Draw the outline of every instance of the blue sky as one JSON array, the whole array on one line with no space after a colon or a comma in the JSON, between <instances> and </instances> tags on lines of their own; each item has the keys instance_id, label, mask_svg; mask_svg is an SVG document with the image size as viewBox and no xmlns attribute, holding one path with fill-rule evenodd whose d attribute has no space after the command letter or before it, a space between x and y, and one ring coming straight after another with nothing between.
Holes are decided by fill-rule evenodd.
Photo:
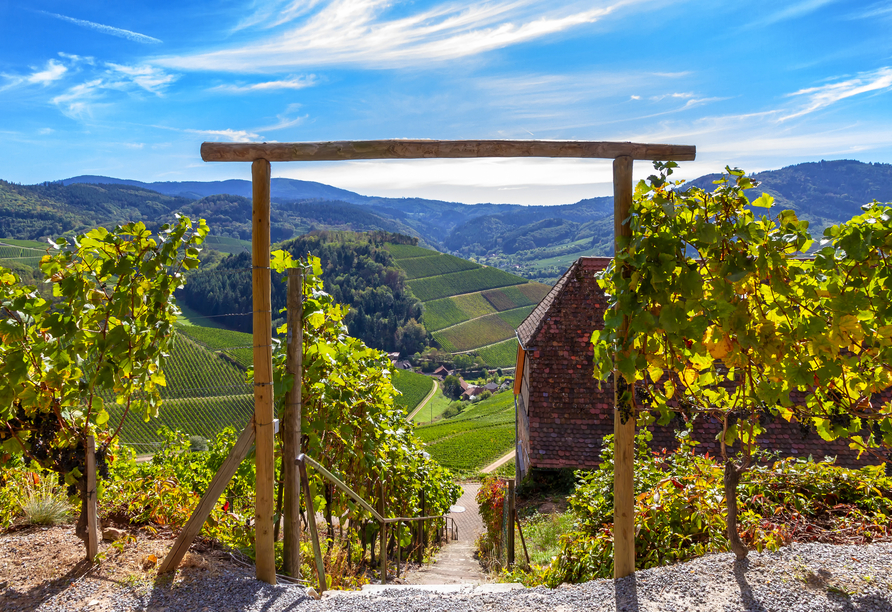
<instances>
[{"instance_id":1,"label":"blue sky","mask_svg":"<svg viewBox=\"0 0 892 612\"><path fill-rule=\"evenodd\" d=\"M846 158L889 163L892 153L892 2L813 0L732 2L655 0L590 0L586 2L321 0L64 2L0 0L0 178L26 184L91 173L146 181L250 178L248 164L206 164L198 156L201 141L304 141L391 138L520 138L657 142L697 145L698 160L683 164L683 175L690 178L731 165L753 172L805 161ZM611 192L609 162L568 160L425 161L274 164L272 175L318 181L367 194L432 197L469 202L564 203ZM651 169L647 162L636 162L636 176L646 176Z\"/></svg>"}]
</instances>

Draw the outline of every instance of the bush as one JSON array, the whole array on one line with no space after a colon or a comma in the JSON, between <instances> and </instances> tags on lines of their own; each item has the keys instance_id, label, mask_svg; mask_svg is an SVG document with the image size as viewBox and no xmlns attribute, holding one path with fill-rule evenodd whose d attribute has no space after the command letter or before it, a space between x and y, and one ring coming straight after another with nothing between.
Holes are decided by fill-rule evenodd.
<instances>
[{"instance_id":1,"label":"bush","mask_svg":"<svg viewBox=\"0 0 892 612\"><path fill-rule=\"evenodd\" d=\"M200 436L194 435L189 436L190 452L206 452L208 449L208 440Z\"/></svg>"},{"instance_id":2,"label":"bush","mask_svg":"<svg viewBox=\"0 0 892 612\"><path fill-rule=\"evenodd\" d=\"M774 550L793 541L837 542L841 528L858 534L860 543L892 536L892 479L884 475L882 466L850 470L824 462L788 459L757 467L743 477L739 487L741 539L752 548ZM636 569L643 569L687 560L707 553L727 551L722 464L709 457L695 454L685 431L680 434L680 448L673 452L652 453L646 445L650 434L642 429L637 438L638 450L635 463ZM607 436L600 467L589 473L577 473L579 480L576 490L568 499L570 510L577 518L574 529L561 537L560 552L548 565L535 565L528 571L515 570L509 577L529 585L542 584L555 587L562 583L612 577L613 571L613 445L612 436Z\"/></svg>"}]
</instances>

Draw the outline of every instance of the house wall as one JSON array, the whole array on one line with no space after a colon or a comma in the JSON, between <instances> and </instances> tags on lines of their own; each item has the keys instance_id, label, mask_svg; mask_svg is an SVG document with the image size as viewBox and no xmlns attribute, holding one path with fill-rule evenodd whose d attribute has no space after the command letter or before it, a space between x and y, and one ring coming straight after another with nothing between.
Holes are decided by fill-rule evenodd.
<instances>
[{"instance_id":1,"label":"house wall","mask_svg":"<svg viewBox=\"0 0 892 612\"><path fill-rule=\"evenodd\" d=\"M528 379L528 397L523 400L528 423L523 446L527 459L526 468L594 468L599 462L603 436L613 433L613 383L600 383L593 378L591 335L593 329L602 329L607 299L592 277L610 262L605 258L582 258L541 322L538 332L528 342L524 374ZM778 451L784 456L823 458L828 455L837 457L837 463L851 468L879 462L866 453L859 459L845 441L826 442L813 432L803 432L798 424L775 418L763 424L768 431L758 439L759 446ZM721 450L715 436L722 427L716 419L709 419L696 423L693 438L699 442L698 451L719 457ZM664 427L653 426L651 447L655 450L676 448L675 430L682 427L679 421Z\"/></svg>"},{"instance_id":2,"label":"house wall","mask_svg":"<svg viewBox=\"0 0 892 612\"><path fill-rule=\"evenodd\" d=\"M522 371L522 375L519 379L519 392L515 396L516 424L516 458L515 462L517 479L521 481L528 471L530 463L530 447L528 411L529 399L529 369L524 367Z\"/></svg>"}]
</instances>

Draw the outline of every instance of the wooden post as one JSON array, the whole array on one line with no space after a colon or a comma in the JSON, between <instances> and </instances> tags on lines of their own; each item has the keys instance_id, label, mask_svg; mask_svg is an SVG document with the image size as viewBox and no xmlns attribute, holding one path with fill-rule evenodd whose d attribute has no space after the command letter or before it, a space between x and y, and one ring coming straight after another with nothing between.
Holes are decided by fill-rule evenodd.
<instances>
[{"instance_id":1,"label":"wooden post","mask_svg":"<svg viewBox=\"0 0 892 612\"><path fill-rule=\"evenodd\" d=\"M271 303L270 245L270 163L264 159L255 159L252 165L253 208L252 215L252 240L253 340L255 419L256 469L255 531L256 578L270 584L276 584L273 532L274 488L274 452Z\"/></svg>"},{"instance_id":2,"label":"wooden post","mask_svg":"<svg viewBox=\"0 0 892 612\"><path fill-rule=\"evenodd\" d=\"M396 577L399 578L400 576L401 552L400 547L401 525L398 521L395 526L395 537L396 543L395 547L396 555Z\"/></svg>"},{"instance_id":3,"label":"wooden post","mask_svg":"<svg viewBox=\"0 0 892 612\"><path fill-rule=\"evenodd\" d=\"M179 534L173 546L159 568L159 573L164 573L176 570L216 503L254 443L254 424L252 420L247 425L224 461L214 476L209 486L189 520Z\"/></svg>"},{"instance_id":4,"label":"wooden post","mask_svg":"<svg viewBox=\"0 0 892 612\"><path fill-rule=\"evenodd\" d=\"M614 437L615 449L614 474L614 578L622 578L635 572L634 516L634 453L636 416L633 412L629 395L635 391L618 371L614 370L615 407L614 416ZM633 159L625 156L615 158L613 165L615 245L615 255L625 246L632 234L630 220L633 188L632 177ZM625 336L629 323L624 316L620 333Z\"/></svg>"},{"instance_id":5,"label":"wooden post","mask_svg":"<svg viewBox=\"0 0 892 612\"><path fill-rule=\"evenodd\" d=\"M418 560L419 564L423 563L423 557L427 544L427 534L426 523L428 522L423 520L419 521L420 527L420 548ZM421 498L422 516L427 516L427 507L424 490L422 490L420 494Z\"/></svg>"},{"instance_id":6,"label":"wooden post","mask_svg":"<svg viewBox=\"0 0 892 612\"><path fill-rule=\"evenodd\" d=\"M514 537L515 517L515 484L514 480L508 480L508 517L507 522L508 526L507 533L507 561L509 567L513 566L515 561Z\"/></svg>"},{"instance_id":7,"label":"wooden post","mask_svg":"<svg viewBox=\"0 0 892 612\"><path fill-rule=\"evenodd\" d=\"M286 395L282 421L283 433L284 497L284 531L283 556L284 574L294 577L299 577L300 561L300 484L297 466L294 460L301 452L300 446L302 418L302 272L298 269L289 269L288 274L287 299L287 318L288 340L286 369L295 378L292 390Z\"/></svg>"},{"instance_id":8,"label":"wooden post","mask_svg":"<svg viewBox=\"0 0 892 612\"><path fill-rule=\"evenodd\" d=\"M380 562L381 584L386 584L387 558L387 523L381 520L380 529ZM385 500L384 502L385 490L383 475L380 484L379 514L385 517Z\"/></svg>"},{"instance_id":9,"label":"wooden post","mask_svg":"<svg viewBox=\"0 0 892 612\"><path fill-rule=\"evenodd\" d=\"M515 521L522 544L525 556L527 569L530 567L530 560L527 547L520 522L515 512Z\"/></svg>"},{"instance_id":10,"label":"wooden post","mask_svg":"<svg viewBox=\"0 0 892 612\"><path fill-rule=\"evenodd\" d=\"M86 436L86 498L87 532L86 536L87 552L88 561L92 563L98 553L98 547L99 539L97 513L97 489L96 474L95 451L95 441L92 435Z\"/></svg>"}]
</instances>

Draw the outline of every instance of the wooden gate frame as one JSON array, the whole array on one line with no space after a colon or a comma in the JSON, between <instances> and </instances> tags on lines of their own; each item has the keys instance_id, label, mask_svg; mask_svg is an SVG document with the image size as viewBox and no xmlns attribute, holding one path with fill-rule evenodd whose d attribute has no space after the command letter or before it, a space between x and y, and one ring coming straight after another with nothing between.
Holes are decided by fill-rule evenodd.
<instances>
[{"instance_id":1,"label":"wooden gate frame","mask_svg":"<svg viewBox=\"0 0 892 612\"><path fill-rule=\"evenodd\" d=\"M253 421L256 444L256 578L271 584L276 584L273 533L274 456L270 248L270 162L506 157L587 158L613 159L615 249L631 235L630 214L633 190L632 177L632 160L689 161L696 159L695 146L617 142L517 140L374 140L294 143L202 143L201 158L207 162L252 162L252 263L255 414ZM630 406L618 406L619 395L615 390L614 547L614 577L621 578L635 571L633 467L635 422Z\"/></svg>"}]
</instances>

